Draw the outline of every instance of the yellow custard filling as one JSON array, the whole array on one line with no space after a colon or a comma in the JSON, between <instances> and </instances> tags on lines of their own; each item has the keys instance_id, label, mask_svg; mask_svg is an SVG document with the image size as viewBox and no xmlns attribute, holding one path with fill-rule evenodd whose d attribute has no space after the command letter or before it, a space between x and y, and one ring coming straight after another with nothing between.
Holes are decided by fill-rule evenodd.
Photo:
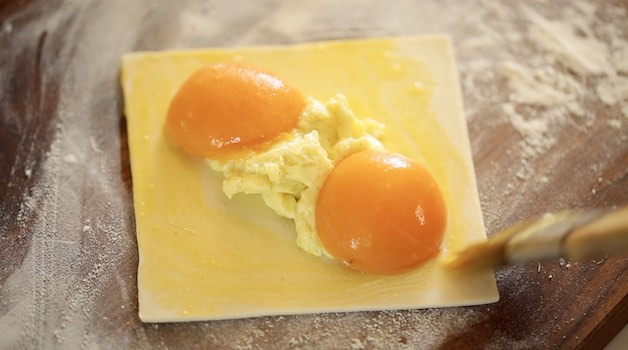
<instances>
[{"instance_id":1,"label":"yellow custard filling","mask_svg":"<svg viewBox=\"0 0 628 350\"><path fill-rule=\"evenodd\" d=\"M339 94L326 103L308 97L306 108L296 128L280 141L263 151L251 151L234 159L226 160L207 160L213 170L222 172L225 177L222 187L225 194L230 198L239 193L261 195L263 201L279 215L294 220L296 228L296 244L305 251L316 256L329 255L321 244L316 231L315 211L318 194L327 176L332 170L335 164L350 154L365 150L380 150L384 147L379 140L385 128L382 124L371 119L359 120L351 110L345 97Z\"/></svg>"}]
</instances>

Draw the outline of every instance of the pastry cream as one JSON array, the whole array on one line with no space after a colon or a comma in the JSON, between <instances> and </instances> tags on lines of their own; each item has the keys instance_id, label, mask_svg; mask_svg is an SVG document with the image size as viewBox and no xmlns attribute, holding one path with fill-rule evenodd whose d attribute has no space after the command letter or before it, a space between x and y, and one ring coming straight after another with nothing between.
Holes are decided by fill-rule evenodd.
<instances>
[{"instance_id":1,"label":"pastry cream","mask_svg":"<svg viewBox=\"0 0 628 350\"><path fill-rule=\"evenodd\" d=\"M296 244L307 252L316 256L329 255L319 241L316 230L315 215L316 201L321 187L326 178L337 162L350 154L365 150L379 150L384 148L378 138L383 134L384 125L371 119L359 120L350 108L344 95L339 94L325 104L310 97L298 125L289 134L266 150L252 151L229 160L207 160L212 168L223 173L225 177L222 187L225 194L231 199L236 193L259 194L267 205L279 215L294 220L296 228Z\"/></svg>"}]
</instances>

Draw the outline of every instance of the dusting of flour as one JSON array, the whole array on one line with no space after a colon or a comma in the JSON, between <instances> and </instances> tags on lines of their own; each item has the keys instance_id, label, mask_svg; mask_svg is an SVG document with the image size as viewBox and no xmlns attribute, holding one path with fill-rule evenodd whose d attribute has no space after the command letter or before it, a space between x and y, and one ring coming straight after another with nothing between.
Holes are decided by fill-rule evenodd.
<instances>
[{"instance_id":1,"label":"dusting of flour","mask_svg":"<svg viewBox=\"0 0 628 350\"><path fill-rule=\"evenodd\" d=\"M115 317L136 298L134 270L121 268L125 262L134 260L134 234L130 226L132 213L131 198L122 181L121 174L118 106L115 101L117 97L117 74L120 55L130 48L135 39L127 33L127 28L143 10L141 6L119 1L113 7L79 1L65 1L62 12L48 7L40 20L23 25L21 17L3 23L3 30L14 45L40 42L42 66L42 89L55 89L48 84L48 76L59 80L59 103L53 114L46 116L52 126L52 142L36 172L27 164L24 176L35 181L32 190L26 192L14 225L21 230L21 237L30 237L28 249L20 265L0 286L0 349L94 348L103 343L94 331L94 323L115 329ZM124 304L111 305L102 301L106 291L113 291ZM132 339L122 335L116 341L117 347L126 348ZM97 19L86 26L80 18L93 11ZM37 16L27 7L19 16ZM97 107L107 115L90 115ZM135 16L117 16L122 9ZM93 118L100 118L97 127ZM106 82L97 86L93 81Z\"/></svg>"},{"instance_id":2,"label":"dusting of flour","mask_svg":"<svg viewBox=\"0 0 628 350\"><path fill-rule=\"evenodd\" d=\"M478 34L475 39L464 41L459 46L459 63L468 119L480 118L485 111L497 109L501 117L494 126L502 125L514 131L519 140L517 149L507 149L509 156L519 160L518 166L507 169L495 168L495 176L505 171L510 180L498 188L487 187L480 195L494 194L509 199L510 203L496 202L495 212L500 211L499 218L507 214L508 208L516 208L517 195L542 188L544 183L551 183L552 169L542 170L538 168L539 161L549 164L553 162L559 163L575 144L565 140L576 138L583 144L597 141L586 136L593 133L592 127L602 114L607 116L604 142L615 146L593 160L593 164L584 165L574 176L574 180L587 181L601 176L607 157L614 157L628 139L628 75L625 68L628 63L627 46L628 28L612 25L625 21L627 9L610 4L601 5L579 1L572 6L550 2L522 3L507 8L497 2L483 2L484 6L476 11L477 21L484 25L473 28ZM570 206L570 193L562 192L555 197L557 208ZM489 227L493 219L488 209ZM482 142L481 136L475 142Z\"/></svg>"},{"instance_id":3,"label":"dusting of flour","mask_svg":"<svg viewBox=\"0 0 628 350\"><path fill-rule=\"evenodd\" d=\"M501 2L479 0L462 2L422 1L419 9L408 0L391 3L374 1L247 2L247 12L229 1L95 1L67 0L55 2L28 2L23 11L1 21L0 40L17 49L40 40L46 72L60 80L60 101L53 114L54 140L40 168L28 161L23 171L14 163L12 174L34 182L33 188L26 191L15 221L21 235L32 238L21 265L0 285L0 348L189 348L200 344L218 348L254 349L267 348L305 349L324 348L374 349L395 347L401 349L436 348L448 339L469 339L486 324L495 324L492 308L507 308L515 302L536 303L525 292L535 289L520 281L525 270L509 270L496 274L505 302L487 307L310 315L182 324L145 325L138 321L135 270L137 262L130 193L122 174L120 128L121 100L118 91L119 56L127 51L260 44L285 44L315 40L446 32L453 36L468 121L476 121L489 113L501 116L490 123L470 123L497 128L519 142L503 152L517 160L511 169L494 163L478 180L487 227L494 229L506 217L516 217L523 193L548 190L542 184L552 182L552 164L559 164L571 134L584 138L596 124L606 134L604 153L573 175L596 186L611 180L602 173L611 156L618 157L615 148L628 142L628 27L616 25L627 18L626 9L610 3L569 2L557 10L555 1ZM485 348L527 349L546 346L553 325L545 325L532 335L509 334L505 326L473 345ZM486 149L484 135L496 135L478 130L472 140L474 149ZM558 204L568 204L573 195L568 190L554 194ZM535 308L517 316L533 324ZM594 123L599 117L595 110L610 116L604 123ZM547 174L534 172L544 163ZM595 187L585 195L596 196ZM507 183L498 182L506 175ZM93 114L104 109L104 115Z\"/></svg>"}]
</instances>

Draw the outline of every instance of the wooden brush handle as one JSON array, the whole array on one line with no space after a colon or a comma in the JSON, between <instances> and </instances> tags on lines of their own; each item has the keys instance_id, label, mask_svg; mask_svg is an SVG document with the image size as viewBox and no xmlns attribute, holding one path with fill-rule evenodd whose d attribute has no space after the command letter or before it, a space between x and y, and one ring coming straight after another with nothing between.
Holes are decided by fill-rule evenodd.
<instances>
[{"instance_id":1,"label":"wooden brush handle","mask_svg":"<svg viewBox=\"0 0 628 350\"><path fill-rule=\"evenodd\" d=\"M611 211L600 209L582 209L568 210L552 214L548 214L534 220L523 221L491 237L487 241L470 246L459 252L455 252L443 262L452 269L464 271L494 267L503 265L525 263L557 258L561 257L579 259L603 257L610 254L622 252L628 252L628 206Z\"/></svg>"},{"instance_id":2,"label":"wooden brush handle","mask_svg":"<svg viewBox=\"0 0 628 350\"><path fill-rule=\"evenodd\" d=\"M565 237L563 249L566 256L578 259L589 258L622 252L628 252L628 206L626 206L606 213L583 226L575 229Z\"/></svg>"},{"instance_id":3,"label":"wooden brush handle","mask_svg":"<svg viewBox=\"0 0 628 350\"><path fill-rule=\"evenodd\" d=\"M619 252L628 252L628 206L611 211L607 211L599 209L579 210L571 210L545 216L528 224L508 237L505 249L505 263L512 264L562 257L578 259L593 258Z\"/></svg>"}]
</instances>

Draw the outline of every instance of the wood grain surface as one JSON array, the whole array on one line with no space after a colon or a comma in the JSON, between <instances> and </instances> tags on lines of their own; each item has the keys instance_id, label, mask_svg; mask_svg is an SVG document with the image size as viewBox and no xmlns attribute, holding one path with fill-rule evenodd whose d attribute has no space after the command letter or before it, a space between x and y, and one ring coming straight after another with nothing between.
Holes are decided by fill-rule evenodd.
<instances>
[{"instance_id":1,"label":"wood grain surface","mask_svg":"<svg viewBox=\"0 0 628 350\"><path fill-rule=\"evenodd\" d=\"M129 51L294 43L329 39L447 33L453 38L486 227L489 234L527 217L567 207L614 206L628 204L628 51L628 4L624 1L537 1L522 3L514 1L302 1L126 1L20 0L0 2L0 349L63 348L236 348L241 349L292 348L415 349L419 348L600 349L628 322L628 257L617 256L595 261L548 261L496 270L501 301L485 306L388 312L367 312L256 318L226 321L173 324L142 324L137 317L136 269L138 261L133 219L132 184L119 79L120 55ZM512 68L535 77L533 88L552 87L563 94L549 102L527 100L513 84ZM555 38L588 45L584 51L572 47L582 60L570 61Z\"/></svg>"}]
</instances>

